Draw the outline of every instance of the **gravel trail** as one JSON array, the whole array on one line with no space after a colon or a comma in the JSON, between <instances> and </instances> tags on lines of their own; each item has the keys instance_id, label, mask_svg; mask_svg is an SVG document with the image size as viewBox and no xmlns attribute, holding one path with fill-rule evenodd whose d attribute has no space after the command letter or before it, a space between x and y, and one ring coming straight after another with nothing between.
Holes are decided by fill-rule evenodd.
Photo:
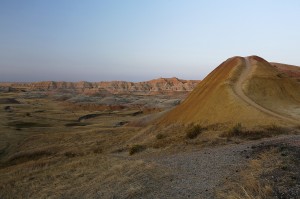
<instances>
[{"instance_id":1,"label":"gravel trail","mask_svg":"<svg viewBox=\"0 0 300 199\"><path fill-rule=\"evenodd\" d=\"M236 83L234 87L234 92L235 90L236 95L248 104L265 113L272 116L285 120L289 121L298 125L299 121L293 118L289 117L283 115L272 111L260 105L255 102L244 93L243 88L243 83L248 79L250 74L251 74L253 69L255 68L251 66L251 65L249 57L245 57L244 59L245 65L245 67Z\"/></svg>"},{"instance_id":2,"label":"gravel trail","mask_svg":"<svg viewBox=\"0 0 300 199\"><path fill-rule=\"evenodd\" d=\"M227 177L240 174L239 173L247 164L248 158L248 154L251 153L253 146L261 144L280 143L284 142L288 144L299 143L300 141L300 135L286 135L273 138L269 138L256 141L250 141L240 144L234 144L211 148L200 149L196 151L185 152L171 155L151 155L153 156L143 158L146 162L150 162L162 167L168 168L171 172L171 177L168 182L160 183L161 185L150 194L142 198L187 198L201 198L206 199L215 198L214 193L217 187L221 187Z\"/></svg>"}]
</instances>

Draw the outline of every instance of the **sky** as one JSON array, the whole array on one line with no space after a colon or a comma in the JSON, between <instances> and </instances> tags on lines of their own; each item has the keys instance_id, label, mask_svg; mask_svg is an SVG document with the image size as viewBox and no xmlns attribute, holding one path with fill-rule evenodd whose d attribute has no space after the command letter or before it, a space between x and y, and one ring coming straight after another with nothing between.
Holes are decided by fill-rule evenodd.
<instances>
[{"instance_id":1,"label":"sky","mask_svg":"<svg viewBox=\"0 0 300 199\"><path fill-rule=\"evenodd\" d=\"M233 0L68 0L0 0L0 82L15 81L21 82L44 81L102 81L121 80L137 82L162 77L177 77L183 79L202 79L222 62L228 58L237 55L242 56L257 55L271 61L300 66L300 0L253 0L249 1Z\"/></svg>"}]
</instances>

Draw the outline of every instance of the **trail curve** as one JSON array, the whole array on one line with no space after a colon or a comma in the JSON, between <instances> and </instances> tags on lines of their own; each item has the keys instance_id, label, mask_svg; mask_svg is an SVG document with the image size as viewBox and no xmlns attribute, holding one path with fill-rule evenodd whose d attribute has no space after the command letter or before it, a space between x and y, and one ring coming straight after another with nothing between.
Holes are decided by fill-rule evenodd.
<instances>
[{"instance_id":1,"label":"trail curve","mask_svg":"<svg viewBox=\"0 0 300 199\"><path fill-rule=\"evenodd\" d=\"M256 109L265 113L271 116L273 116L280 119L288 121L292 123L298 124L299 123L298 121L294 119L280 114L276 112L274 112L258 104L246 95L243 90L242 86L243 84L247 79L251 73L253 69L250 62L249 57L244 57L245 66L237 81L234 86L234 90L236 95L245 102Z\"/></svg>"}]
</instances>

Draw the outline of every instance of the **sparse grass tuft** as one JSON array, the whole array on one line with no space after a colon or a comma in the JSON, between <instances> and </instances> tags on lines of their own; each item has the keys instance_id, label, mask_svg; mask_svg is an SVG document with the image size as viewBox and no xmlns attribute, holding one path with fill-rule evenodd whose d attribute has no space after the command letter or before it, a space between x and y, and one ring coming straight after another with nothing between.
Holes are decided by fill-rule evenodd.
<instances>
[{"instance_id":1,"label":"sparse grass tuft","mask_svg":"<svg viewBox=\"0 0 300 199\"><path fill-rule=\"evenodd\" d=\"M136 144L137 145L133 145L129 150L129 155L133 155L134 154L142 151L146 149L146 147L142 145Z\"/></svg>"},{"instance_id":2,"label":"sparse grass tuft","mask_svg":"<svg viewBox=\"0 0 300 199\"><path fill-rule=\"evenodd\" d=\"M204 129L200 126L202 125L197 124L197 125L192 124L188 126L186 130L186 138L189 139L193 139L197 137L198 135L202 133Z\"/></svg>"}]
</instances>

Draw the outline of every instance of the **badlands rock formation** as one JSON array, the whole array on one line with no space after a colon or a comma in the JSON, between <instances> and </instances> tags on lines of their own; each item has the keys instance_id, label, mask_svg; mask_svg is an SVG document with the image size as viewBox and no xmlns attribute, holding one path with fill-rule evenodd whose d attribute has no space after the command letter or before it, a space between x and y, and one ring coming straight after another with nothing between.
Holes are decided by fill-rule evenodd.
<instances>
[{"instance_id":1,"label":"badlands rock formation","mask_svg":"<svg viewBox=\"0 0 300 199\"><path fill-rule=\"evenodd\" d=\"M173 92L187 92L192 91L199 82L200 81L194 80L183 80L173 77L175 78L161 78L153 80L142 82L136 82L138 83L122 81L100 82L84 82L86 81L78 82L57 82L51 81L28 83L4 83L0 84L0 87L5 91L9 87L16 88L20 88L27 89L31 91L75 91L79 93L88 94L113 94L128 94L132 93L149 94L155 94Z\"/></svg>"},{"instance_id":2,"label":"badlands rock formation","mask_svg":"<svg viewBox=\"0 0 300 199\"><path fill-rule=\"evenodd\" d=\"M232 124L241 123L247 126L252 126L272 124L287 124L300 125L300 83L298 77L299 67L292 67L287 65L277 64L271 64L262 58L255 56L249 57L234 57L229 59L224 62L208 75L192 92L185 101L167 114L160 122L161 124L180 123L192 123L190 122L205 124L227 123Z\"/></svg>"}]
</instances>

